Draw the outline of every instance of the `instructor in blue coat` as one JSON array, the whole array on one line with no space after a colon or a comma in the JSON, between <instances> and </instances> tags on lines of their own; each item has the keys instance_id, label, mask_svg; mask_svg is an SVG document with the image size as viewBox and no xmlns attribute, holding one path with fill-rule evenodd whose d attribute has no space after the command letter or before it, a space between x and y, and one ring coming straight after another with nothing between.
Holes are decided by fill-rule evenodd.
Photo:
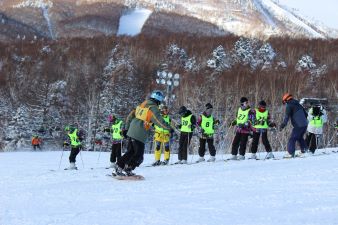
<instances>
[{"instance_id":1,"label":"instructor in blue coat","mask_svg":"<svg viewBox=\"0 0 338 225\"><path fill-rule=\"evenodd\" d=\"M298 141L300 145L301 151L298 156L302 156L303 152L304 154L307 149L307 145L304 139L304 135L307 129L308 122L307 117L307 113L297 100L293 99L292 95L288 93L286 93L283 97L283 104L286 104L285 116L283 121L280 126L280 130L284 129L288 123L289 119L291 119L291 123L293 127L293 129L291 135L289 139L287 148L287 152L284 158L290 158L295 157L295 145L297 141Z\"/></svg>"}]
</instances>

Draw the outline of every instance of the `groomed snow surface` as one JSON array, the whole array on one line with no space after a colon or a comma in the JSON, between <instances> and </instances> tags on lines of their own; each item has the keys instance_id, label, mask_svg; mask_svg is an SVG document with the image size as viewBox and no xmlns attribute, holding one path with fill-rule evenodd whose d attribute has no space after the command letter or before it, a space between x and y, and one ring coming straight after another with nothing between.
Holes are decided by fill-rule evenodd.
<instances>
[{"instance_id":1,"label":"groomed snow surface","mask_svg":"<svg viewBox=\"0 0 338 225\"><path fill-rule=\"evenodd\" d=\"M98 164L98 152L82 152L83 168L80 155L77 158L78 171L63 171L68 164L69 151L65 152L60 171L58 169L61 152L22 152L0 153L0 225L90 225L171 225L175 224L190 225L251 224L258 225L314 225L331 225L338 224L338 153L322 154L320 149L317 156L284 160L250 160L225 162L220 159L229 157L218 155L215 163L204 162L199 164L152 167L144 167L153 161L153 155L146 155L144 163L135 171L145 176L145 181L119 181L107 176L110 171L103 168L108 165L110 152L101 153ZM172 162L176 161L177 155L172 155ZM260 157L264 159L265 153L260 153ZM333 148L325 150L330 153ZM281 152L277 158L283 157ZM193 161L198 160L195 155Z\"/></svg>"}]
</instances>

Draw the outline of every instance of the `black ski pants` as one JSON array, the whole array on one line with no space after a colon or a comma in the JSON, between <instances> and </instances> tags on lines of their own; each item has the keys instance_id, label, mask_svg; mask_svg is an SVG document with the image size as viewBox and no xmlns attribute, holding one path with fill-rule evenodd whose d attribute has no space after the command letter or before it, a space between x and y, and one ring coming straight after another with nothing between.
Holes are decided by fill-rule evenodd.
<instances>
[{"instance_id":1,"label":"black ski pants","mask_svg":"<svg viewBox=\"0 0 338 225\"><path fill-rule=\"evenodd\" d=\"M316 134L309 132L306 136L305 143L306 141L307 146L309 146L309 150L313 153L315 153L315 151L317 148L317 140L318 142L317 136Z\"/></svg>"},{"instance_id":2,"label":"black ski pants","mask_svg":"<svg viewBox=\"0 0 338 225\"><path fill-rule=\"evenodd\" d=\"M238 153L238 147L239 149L239 154L243 156L245 155L246 147L248 139L249 134L247 133L236 133L236 134L233 140L232 145L232 149L231 154L233 155L237 155Z\"/></svg>"},{"instance_id":3,"label":"black ski pants","mask_svg":"<svg viewBox=\"0 0 338 225\"><path fill-rule=\"evenodd\" d=\"M121 154L122 142L120 143L116 143L112 144L111 150L110 161L111 163L115 163L121 156Z\"/></svg>"},{"instance_id":4,"label":"black ski pants","mask_svg":"<svg viewBox=\"0 0 338 225\"><path fill-rule=\"evenodd\" d=\"M188 148L190 144L193 133L191 132L181 132L179 142L178 156L178 160L187 160L188 150Z\"/></svg>"},{"instance_id":5,"label":"black ski pants","mask_svg":"<svg viewBox=\"0 0 338 225\"><path fill-rule=\"evenodd\" d=\"M199 150L198 152L200 157L204 157L206 149L205 146L206 148L206 143L208 144L208 148L209 150L210 156L215 156L216 154L216 150L214 144L214 139L212 138L200 138L200 143Z\"/></svg>"},{"instance_id":6,"label":"black ski pants","mask_svg":"<svg viewBox=\"0 0 338 225\"><path fill-rule=\"evenodd\" d=\"M132 138L129 138L127 150L127 152L117 160L117 165L121 168L123 169L128 168L132 170L133 170L140 165L143 161L143 160L145 145L144 143Z\"/></svg>"},{"instance_id":7,"label":"black ski pants","mask_svg":"<svg viewBox=\"0 0 338 225\"><path fill-rule=\"evenodd\" d=\"M33 149L36 150L37 150L37 147L40 151L41 149L41 148L39 144L35 145L33 145Z\"/></svg>"},{"instance_id":8,"label":"black ski pants","mask_svg":"<svg viewBox=\"0 0 338 225\"><path fill-rule=\"evenodd\" d=\"M73 146L72 145L70 154L69 159L70 163L75 163L76 161L76 157L79 153L81 148L80 146L75 147Z\"/></svg>"},{"instance_id":9,"label":"black ski pants","mask_svg":"<svg viewBox=\"0 0 338 225\"><path fill-rule=\"evenodd\" d=\"M272 150L272 149L268 140L267 133L267 131L262 131L264 132L254 132L253 135L253 140L251 146L251 153L257 153L257 151L259 143L260 136L262 136L262 142L265 147L266 152L271 152Z\"/></svg>"}]
</instances>

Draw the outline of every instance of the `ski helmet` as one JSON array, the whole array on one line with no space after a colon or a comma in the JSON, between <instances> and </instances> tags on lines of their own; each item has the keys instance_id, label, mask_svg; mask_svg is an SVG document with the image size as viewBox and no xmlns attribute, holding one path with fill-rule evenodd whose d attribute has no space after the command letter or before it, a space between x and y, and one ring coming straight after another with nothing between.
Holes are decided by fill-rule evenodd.
<instances>
[{"instance_id":1,"label":"ski helmet","mask_svg":"<svg viewBox=\"0 0 338 225\"><path fill-rule=\"evenodd\" d=\"M165 98L164 94L162 92L158 90L155 90L151 93L150 98L155 100L159 102L159 103L163 102L164 98Z\"/></svg>"},{"instance_id":2,"label":"ski helmet","mask_svg":"<svg viewBox=\"0 0 338 225\"><path fill-rule=\"evenodd\" d=\"M293 97L291 94L287 93L286 92L283 96L282 100L283 104L284 104L288 101L294 98Z\"/></svg>"}]
</instances>

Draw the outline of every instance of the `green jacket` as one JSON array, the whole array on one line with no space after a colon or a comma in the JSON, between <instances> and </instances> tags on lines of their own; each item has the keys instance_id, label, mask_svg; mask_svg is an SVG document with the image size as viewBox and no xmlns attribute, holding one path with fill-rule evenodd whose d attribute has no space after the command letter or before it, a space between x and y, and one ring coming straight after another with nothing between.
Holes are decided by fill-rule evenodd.
<instances>
[{"instance_id":1,"label":"green jacket","mask_svg":"<svg viewBox=\"0 0 338 225\"><path fill-rule=\"evenodd\" d=\"M126 129L128 130L127 135L128 136L141 142L145 143L150 133L150 129L146 130L146 129L144 125L144 121L141 120L135 117L135 110L133 110L128 116L126 120ZM161 113L156 103L151 100L146 100L145 105L145 107L149 108L153 115L151 117L150 121L159 127L170 131L171 127L168 123L167 124L161 115Z\"/></svg>"}]
</instances>

